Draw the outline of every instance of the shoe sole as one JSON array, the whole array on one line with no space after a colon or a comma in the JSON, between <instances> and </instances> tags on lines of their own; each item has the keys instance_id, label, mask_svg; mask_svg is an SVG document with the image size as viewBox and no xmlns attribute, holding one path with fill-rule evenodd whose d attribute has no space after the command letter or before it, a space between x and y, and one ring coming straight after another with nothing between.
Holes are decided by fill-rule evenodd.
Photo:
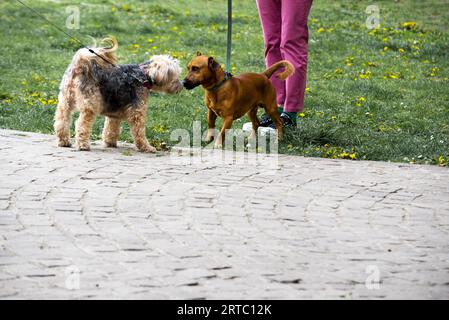
<instances>
[{"instance_id":1,"label":"shoe sole","mask_svg":"<svg viewBox=\"0 0 449 320\"><path fill-rule=\"evenodd\" d=\"M273 134L277 131L276 130L270 127L259 127L258 130L258 134L260 134L262 136ZM252 132L252 123L250 122L248 122L243 124L242 129L245 132Z\"/></svg>"}]
</instances>

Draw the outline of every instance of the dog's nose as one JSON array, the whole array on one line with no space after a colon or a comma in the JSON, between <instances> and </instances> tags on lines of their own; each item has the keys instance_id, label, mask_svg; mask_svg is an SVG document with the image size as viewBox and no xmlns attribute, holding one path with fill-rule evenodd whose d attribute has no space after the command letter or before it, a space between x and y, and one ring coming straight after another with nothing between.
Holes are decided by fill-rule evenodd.
<instances>
[{"instance_id":1,"label":"dog's nose","mask_svg":"<svg viewBox=\"0 0 449 320\"><path fill-rule=\"evenodd\" d=\"M190 88L192 86L192 82L188 79L184 79L182 82L182 83L185 89L186 88Z\"/></svg>"}]
</instances>

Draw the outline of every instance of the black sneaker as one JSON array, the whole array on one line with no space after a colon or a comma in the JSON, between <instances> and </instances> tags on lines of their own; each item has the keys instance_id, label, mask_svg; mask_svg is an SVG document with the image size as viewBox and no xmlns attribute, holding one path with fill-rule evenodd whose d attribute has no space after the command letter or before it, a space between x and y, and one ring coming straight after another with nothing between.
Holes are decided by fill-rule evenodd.
<instances>
[{"instance_id":1,"label":"black sneaker","mask_svg":"<svg viewBox=\"0 0 449 320\"><path fill-rule=\"evenodd\" d=\"M283 124L284 128L292 128L297 126L295 124L289 115L287 113L283 112L280 116L281 120ZM271 129L276 129L276 127L273 121L271 121L271 124L267 127L273 128Z\"/></svg>"},{"instance_id":2,"label":"black sneaker","mask_svg":"<svg viewBox=\"0 0 449 320\"><path fill-rule=\"evenodd\" d=\"M260 125L258 126L263 127L269 127L272 123L273 125L273 122L271 118L266 114L263 114L260 120Z\"/></svg>"}]
</instances>

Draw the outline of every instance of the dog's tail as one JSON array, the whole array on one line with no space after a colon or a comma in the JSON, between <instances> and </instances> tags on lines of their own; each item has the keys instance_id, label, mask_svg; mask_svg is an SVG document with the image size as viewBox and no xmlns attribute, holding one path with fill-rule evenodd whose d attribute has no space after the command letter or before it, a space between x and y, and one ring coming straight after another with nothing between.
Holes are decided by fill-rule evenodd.
<instances>
[{"instance_id":1,"label":"dog's tail","mask_svg":"<svg viewBox=\"0 0 449 320\"><path fill-rule=\"evenodd\" d=\"M107 37L102 40L101 43L103 43L107 46L96 48L92 48L96 53L100 55L108 61L115 64L116 63L116 59L115 52L116 51L118 47L118 43L115 37Z\"/></svg>"},{"instance_id":2,"label":"dog's tail","mask_svg":"<svg viewBox=\"0 0 449 320\"><path fill-rule=\"evenodd\" d=\"M295 71L293 66L290 62L286 60L282 60L274 64L262 73L263 74L268 78L270 78L279 68L283 67L286 69L283 71L275 76L281 80L285 80L288 77L292 75Z\"/></svg>"},{"instance_id":3,"label":"dog's tail","mask_svg":"<svg viewBox=\"0 0 449 320\"><path fill-rule=\"evenodd\" d=\"M105 70L113 67L116 63L115 51L117 50L118 46L117 40L113 37L107 37L100 42L105 44L104 46L98 47L94 44L89 48L91 49L85 48L79 49L73 58L70 66L66 71L65 78L69 79L73 79L79 76L83 78L83 81L96 81L100 70ZM66 83L63 79L63 83Z\"/></svg>"},{"instance_id":4,"label":"dog's tail","mask_svg":"<svg viewBox=\"0 0 449 320\"><path fill-rule=\"evenodd\" d=\"M118 41L113 37L108 37L100 41L105 45L97 48L96 43L93 39L93 43L88 50L88 48L83 48L77 51L72 62L79 61L83 63L90 63L94 62L101 66L105 68L110 67L115 64L117 60L115 54L118 47Z\"/></svg>"}]
</instances>

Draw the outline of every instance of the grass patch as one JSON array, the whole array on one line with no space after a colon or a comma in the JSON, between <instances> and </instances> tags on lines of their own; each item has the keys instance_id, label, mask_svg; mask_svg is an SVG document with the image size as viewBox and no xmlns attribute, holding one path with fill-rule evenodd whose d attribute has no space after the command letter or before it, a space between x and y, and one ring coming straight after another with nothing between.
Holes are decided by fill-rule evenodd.
<instances>
[{"instance_id":1,"label":"grass patch","mask_svg":"<svg viewBox=\"0 0 449 320\"><path fill-rule=\"evenodd\" d=\"M377 160L447 165L449 154L448 33L449 13L443 1L378 1L381 18L380 28L371 30L366 28L366 3L352 0L336 2L315 1L309 18L310 34L309 67L305 111L298 116L299 129L288 133L280 148L282 153L334 158ZM213 55L221 62L225 63L226 29L226 2L196 0L148 2L136 0L110 3L99 0L90 0L79 5L81 17L79 30L67 30L86 43L92 42L88 36L99 38L109 35L115 35L119 41L118 55L120 63L135 63L147 60L152 54L167 53L179 58L184 66L197 50ZM15 1L1 2L0 67L0 127L53 134L53 114L56 106L59 82L78 45L36 17ZM175 144L170 138L170 133L177 128L192 130L192 122L198 120L206 128L206 112L201 88L174 96L153 94L150 98L149 119L147 125L147 134L150 140L161 148ZM264 68L262 33L255 3L251 0L242 0L234 4L232 69L235 74L247 71L261 72ZM72 1L26 1L32 7L63 28L68 15L65 11ZM100 138L103 120L99 117L93 129L94 138ZM132 141L129 128L125 126L121 136L122 140ZM247 120L243 118L233 124L238 129Z\"/></svg>"}]
</instances>

